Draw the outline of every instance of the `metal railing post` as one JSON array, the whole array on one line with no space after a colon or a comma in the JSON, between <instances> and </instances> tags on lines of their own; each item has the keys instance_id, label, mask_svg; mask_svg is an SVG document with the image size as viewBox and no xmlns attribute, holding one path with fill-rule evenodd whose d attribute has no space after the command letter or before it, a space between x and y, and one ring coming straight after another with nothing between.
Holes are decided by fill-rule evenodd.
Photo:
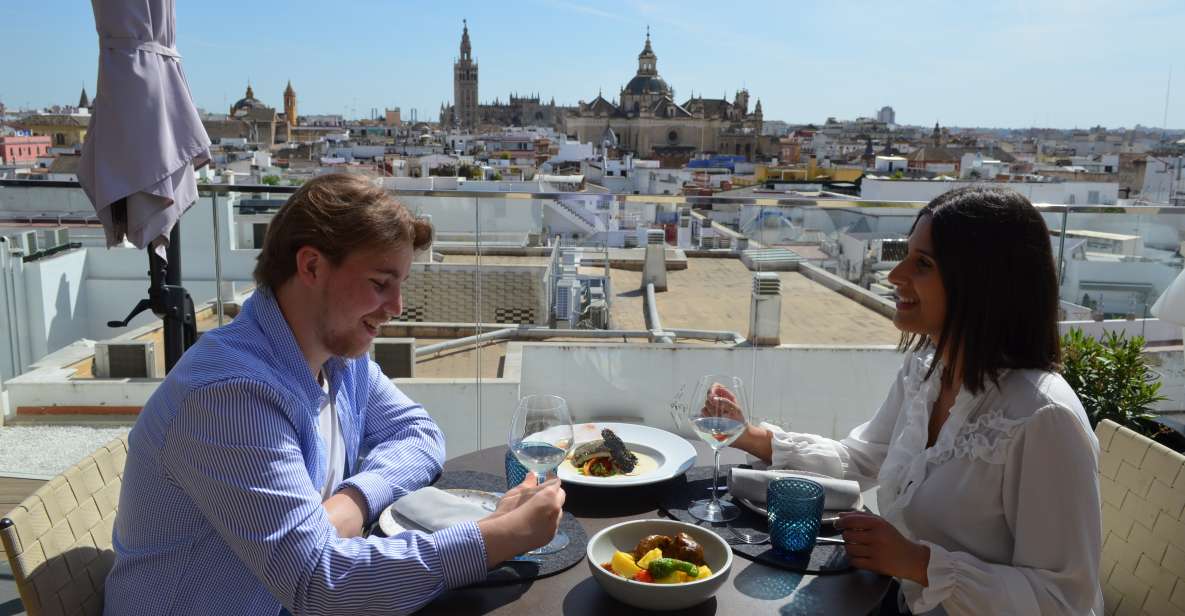
<instances>
[{"instance_id":1,"label":"metal railing post","mask_svg":"<svg viewBox=\"0 0 1185 616\"><path fill-rule=\"evenodd\" d=\"M216 306L217 322L219 327L223 326L224 322L224 308L222 292L222 271L221 248L221 238L218 193L213 191L211 195L213 219L214 256L216 289L215 302Z\"/></svg>"}]
</instances>

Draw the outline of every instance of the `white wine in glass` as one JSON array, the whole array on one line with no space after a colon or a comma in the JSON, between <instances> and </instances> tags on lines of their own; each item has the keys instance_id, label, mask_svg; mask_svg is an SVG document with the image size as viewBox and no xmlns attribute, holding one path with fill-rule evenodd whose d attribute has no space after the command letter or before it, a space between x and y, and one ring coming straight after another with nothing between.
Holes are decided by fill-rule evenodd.
<instances>
[{"instance_id":1,"label":"white wine in glass","mask_svg":"<svg viewBox=\"0 0 1185 616\"><path fill-rule=\"evenodd\" d=\"M573 447L574 435L573 423L565 400L558 396L537 394L526 396L520 400L509 432L508 443L517 460L535 475L539 484L546 482L548 473L557 468L567 456ZM569 544L569 538L560 530L548 544L526 553L533 555L557 553Z\"/></svg>"},{"instance_id":2,"label":"white wine in glass","mask_svg":"<svg viewBox=\"0 0 1185 616\"><path fill-rule=\"evenodd\" d=\"M692 503L687 511L694 517L703 521L718 522L731 520L739 516L739 508L730 502L722 501L718 497L720 450L732 443L742 434L746 426L744 409L748 407L745 388L741 379L730 375L713 374L702 377L699 381L692 402L686 407L687 418L695 433L714 450L713 486L710 499L699 500Z\"/></svg>"}]
</instances>

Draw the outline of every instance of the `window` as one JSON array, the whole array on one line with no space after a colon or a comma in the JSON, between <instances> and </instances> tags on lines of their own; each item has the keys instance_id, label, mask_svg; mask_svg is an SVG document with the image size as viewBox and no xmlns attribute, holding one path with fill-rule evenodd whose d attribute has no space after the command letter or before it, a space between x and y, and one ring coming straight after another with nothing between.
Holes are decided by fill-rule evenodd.
<instances>
[{"instance_id":1,"label":"window","mask_svg":"<svg viewBox=\"0 0 1185 616\"><path fill-rule=\"evenodd\" d=\"M65 145L65 136L61 133L57 133L55 136L55 143L58 145Z\"/></svg>"},{"instance_id":2,"label":"window","mask_svg":"<svg viewBox=\"0 0 1185 616\"><path fill-rule=\"evenodd\" d=\"M678 143L679 139L678 131L674 130L670 130L667 136L667 141L673 144Z\"/></svg>"}]
</instances>

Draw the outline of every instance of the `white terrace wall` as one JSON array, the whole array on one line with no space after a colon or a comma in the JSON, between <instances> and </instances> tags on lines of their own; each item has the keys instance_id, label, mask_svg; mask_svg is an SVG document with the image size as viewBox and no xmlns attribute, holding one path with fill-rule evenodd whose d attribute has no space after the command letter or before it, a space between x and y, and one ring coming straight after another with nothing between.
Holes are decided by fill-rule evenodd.
<instances>
[{"instance_id":1,"label":"white terrace wall","mask_svg":"<svg viewBox=\"0 0 1185 616\"><path fill-rule=\"evenodd\" d=\"M700 376L711 373L731 373L744 379L749 389L753 416L773 419L793 430L838 437L872 417L884 399L904 358L891 347L792 346L734 349L726 347L622 344L589 345L585 344L528 343L523 345L521 383L522 394L553 393L566 397L575 420L584 421L605 417L620 418L666 429L675 428L669 413L669 402L684 383L690 392Z\"/></svg>"}]
</instances>

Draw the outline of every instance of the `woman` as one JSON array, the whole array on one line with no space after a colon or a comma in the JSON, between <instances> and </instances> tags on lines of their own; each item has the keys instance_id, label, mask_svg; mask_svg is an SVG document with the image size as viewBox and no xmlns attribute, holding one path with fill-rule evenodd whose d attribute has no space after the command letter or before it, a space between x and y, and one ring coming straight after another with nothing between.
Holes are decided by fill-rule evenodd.
<instances>
[{"instance_id":1,"label":"woman","mask_svg":"<svg viewBox=\"0 0 1185 616\"><path fill-rule=\"evenodd\" d=\"M770 425L750 426L734 445L776 467L811 471L859 481L865 489L877 484L880 516L862 513L846 514L839 522L853 566L897 577L901 585L900 601L914 613L983 614L1103 614L1098 572L1101 547L1100 501L1097 474L1098 444L1078 398L1057 371L1060 360L1057 326L1058 290L1049 232L1039 214L1024 197L1012 191L974 187L951 191L936 198L920 212L911 231L906 258L889 274L899 296L894 323L902 332L901 349L909 352L887 398L874 417L841 440L784 431Z\"/></svg>"}]
</instances>

